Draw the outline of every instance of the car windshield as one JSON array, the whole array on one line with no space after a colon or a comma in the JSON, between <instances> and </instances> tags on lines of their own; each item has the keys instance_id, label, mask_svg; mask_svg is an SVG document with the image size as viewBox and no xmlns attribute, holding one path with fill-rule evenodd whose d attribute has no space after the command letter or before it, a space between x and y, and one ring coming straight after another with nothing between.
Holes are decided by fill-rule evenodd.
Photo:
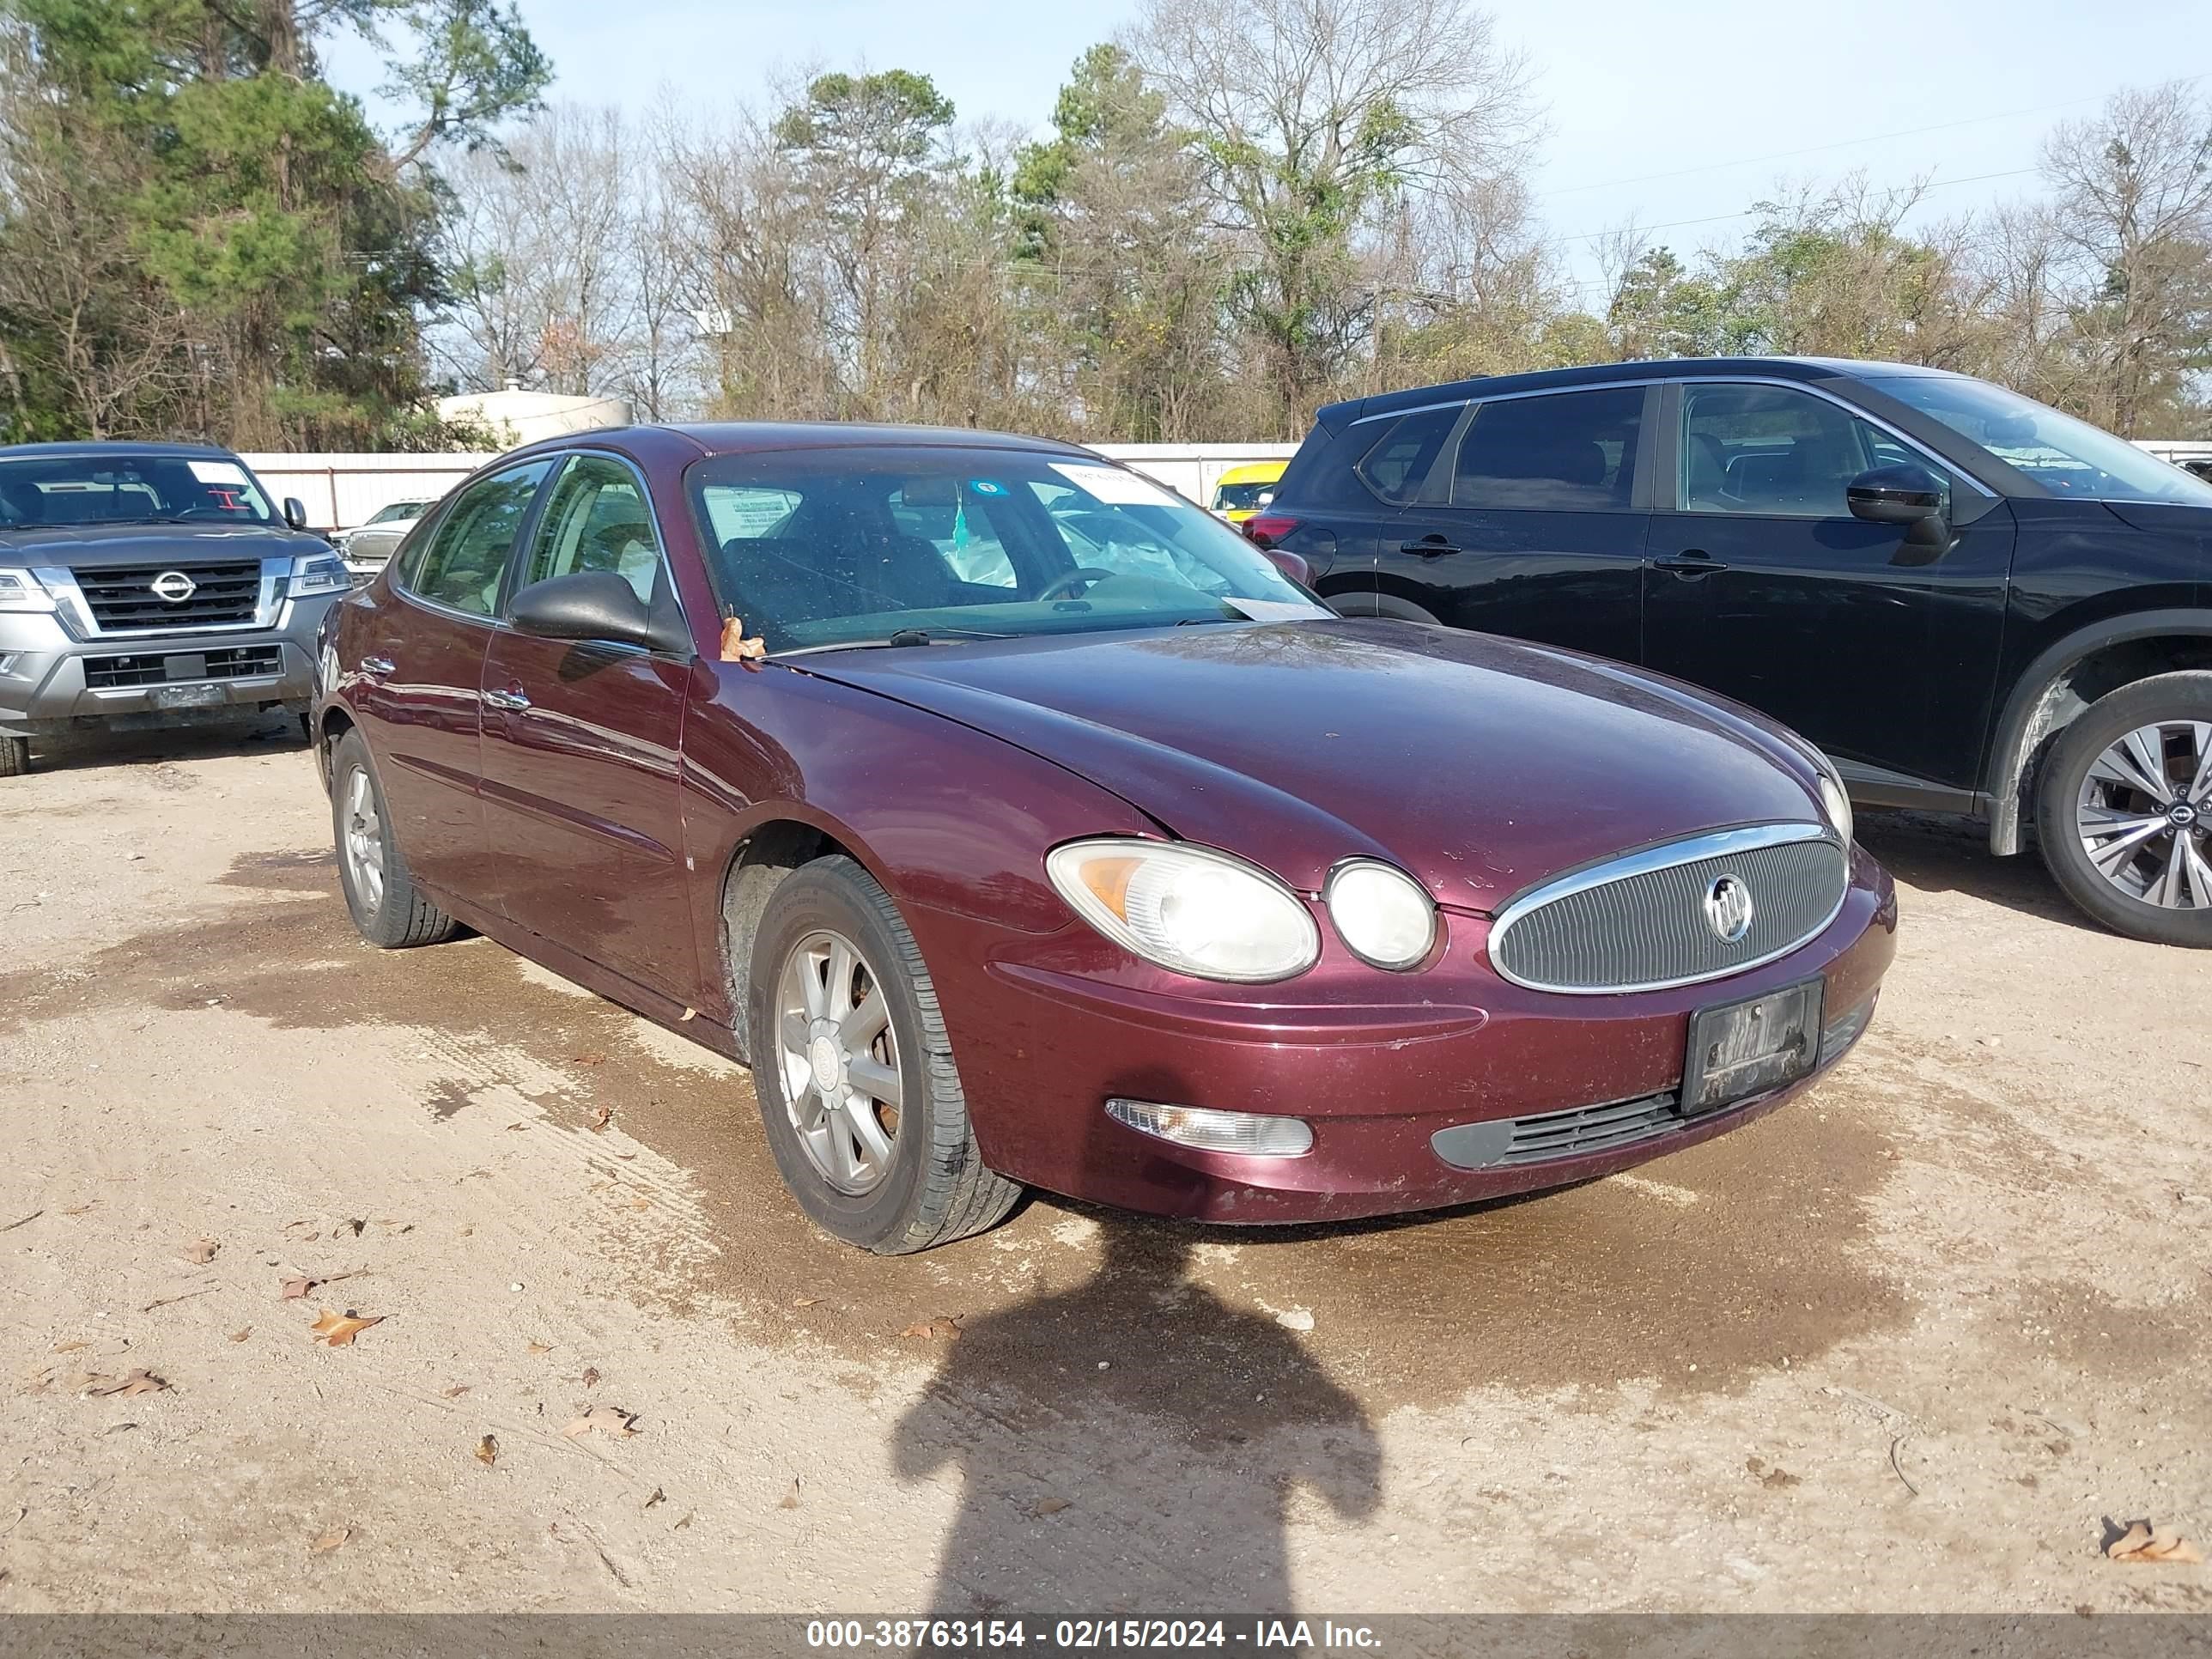
<instances>
[{"instance_id":1,"label":"car windshield","mask_svg":"<svg viewBox=\"0 0 2212 1659\"><path fill-rule=\"evenodd\" d=\"M1255 510L1267 503L1276 486L1272 481L1238 483L1222 483L1218 485L1213 502L1215 510L1223 512Z\"/></svg>"},{"instance_id":2,"label":"car windshield","mask_svg":"<svg viewBox=\"0 0 2212 1659\"><path fill-rule=\"evenodd\" d=\"M217 456L174 456L118 451L84 455L0 460L0 527L55 526L150 522L221 522L264 525L277 521L258 483L240 461Z\"/></svg>"},{"instance_id":3,"label":"car windshield","mask_svg":"<svg viewBox=\"0 0 2212 1659\"><path fill-rule=\"evenodd\" d=\"M404 519L413 519L419 515L426 503L416 501L393 502L380 509L367 522L370 524L382 524Z\"/></svg>"},{"instance_id":4,"label":"car windshield","mask_svg":"<svg viewBox=\"0 0 2212 1659\"><path fill-rule=\"evenodd\" d=\"M686 478L720 602L774 653L859 644L919 645L950 639L1012 636L1328 615L1239 535L1194 505L1127 469L1079 457L1006 450L921 447L760 453L708 458L692 465Z\"/></svg>"},{"instance_id":5,"label":"car windshield","mask_svg":"<svg viewBox=\"0 0 2212 1659\"><path fill-rule=\"evenodd\" d=\"M1943 423L2057 495L2110 500L2212 506L2212 485L2107 432L1996 386L1972 379L1936 376L1873 377L1879 390Z\"/></svg>"}]
</instances>

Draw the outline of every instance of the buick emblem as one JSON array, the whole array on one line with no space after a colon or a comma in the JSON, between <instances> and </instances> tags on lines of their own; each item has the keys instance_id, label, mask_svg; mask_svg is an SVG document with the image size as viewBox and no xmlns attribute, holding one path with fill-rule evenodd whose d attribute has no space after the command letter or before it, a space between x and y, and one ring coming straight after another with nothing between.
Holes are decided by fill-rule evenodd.
<instances>
[{"instance_id":1,"label":"buick emblem","mask_svg":"<svg viewBox=\"0 0 2212 1659\"><path fill-rule=\"evenodd\" d=\"M155 578L149 585L151 590L156 596L171 604L181 604L191 597L197 588L197 584L181 570L169 570L162 573Z\"/></svg>"},{"instance_id":2,"label":"buick emblem","mask_svg":"<svg viewBox=\"0 0 2212 1659\"><path fill-rule=\"evenodd\" d=\"M1754 915L1754 905L1749 888L1735 875L1722 875L1708 886L1702 902L1706 922L1715 937L1727 945L1739 942L1746 937Z\"/></svg>"}]
</instances>

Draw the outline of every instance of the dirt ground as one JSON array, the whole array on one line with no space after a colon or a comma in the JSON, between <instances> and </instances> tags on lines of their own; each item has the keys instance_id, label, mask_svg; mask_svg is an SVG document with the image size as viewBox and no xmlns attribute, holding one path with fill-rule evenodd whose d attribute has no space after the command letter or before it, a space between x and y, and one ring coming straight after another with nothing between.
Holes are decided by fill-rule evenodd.
<instances>
[{"instance_id":1,"label":"dirt ground","mask_svg":"<svg viewBox=\"0 0 2212 1659\"><path fill-rule=\"evenodd\" d=\"M813 1234L776 1184L744 1073L478 939L399 954L359 945L337 896L326 811L301 750L278 731L141 742L62 761L0 792L0 1609L259 1609L1288 1611L2208 1610L2209 1569L2104 1561L2105 1524L2142 1516L2211 1535L2212 957L2123 941L2075 921L2036 864L1990 860L1963 827L1870 816L1862 835L1905 888L1901 951L1871 1036L1814 1095L1737 1134L1578 1190L1406 1221L1255 1234L1169 1226L1039 1198L992 1235L912 1259L876 1261ZM380 1319L340 1347L312 1340L323 1309ZM957 1317L957 1338L903 1332Z\"/></svg>"}]
</instances>

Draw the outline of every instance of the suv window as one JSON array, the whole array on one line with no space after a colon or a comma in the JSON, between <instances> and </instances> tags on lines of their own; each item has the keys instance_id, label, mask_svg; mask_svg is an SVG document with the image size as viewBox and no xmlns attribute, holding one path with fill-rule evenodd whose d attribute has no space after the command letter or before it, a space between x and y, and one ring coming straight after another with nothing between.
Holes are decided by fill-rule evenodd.
<instances>
[{"instance_id":1,"label":"suv window","mask_svg":"<svg viewBox=\"0 0 2212 1659\"><path fill-rule=\"evenodd\" d=\"M581 571L606 571L620 574L644 604L652 604L663 563L650 511L636 477L625 465L605 456L580 455L571 458L551 490L520 586Z\"/></svg>"},{"instance_id":2,"label":"suv window","mask_svg":"<svg viewBox=\"0 0 2212 1659\"><path fill-rule=\"evenodd\" d=\"M1354 468L1365 484L1385 501L1401 505L1412 501L1419 492L1439 453L1460 418L1463 404L1412 412L1394 422L1377 422L1382 429Z\"/></svg>"},{"instance_id":3,"label":"suv window","mask_svg":"<svg viewBox=\"0 0 2212 1659\"><path fill-rule=\"evenodd\" d=\"M406 583L411 592L432 602L489 617L495 611L503 568L534 493L552 466L549 459L508 469L466 489L454 501Z\"/></svg>"},{"instance_id":4,"label":"suv window","mask_svg":"<svg viewBox=\"0 0 2212 1659\"><path fill-rule=\"evenodd\" d=\"M1825 398L1794 388L1769 386L1708 384L1684 387L1680 501L1682 511L1784 517L1841 518L1850 515L1845 490L1851 479L1872 467L1909 461L1942 474L1893 436Z\"/></svg>"},{"instance_id":5,"label":"suv window","mask_svg":"<svg viewBox=\"0 0 2212 1659\"><path fill-rule=\"evenodd\" d=\"M1495 508L1625 512L1631 505L1638 435L1645 395L1640 386L1502 400L1480 405L1461 444L1454 473L1452 499L1455 506Z\"/></svg>"}]
</instances>

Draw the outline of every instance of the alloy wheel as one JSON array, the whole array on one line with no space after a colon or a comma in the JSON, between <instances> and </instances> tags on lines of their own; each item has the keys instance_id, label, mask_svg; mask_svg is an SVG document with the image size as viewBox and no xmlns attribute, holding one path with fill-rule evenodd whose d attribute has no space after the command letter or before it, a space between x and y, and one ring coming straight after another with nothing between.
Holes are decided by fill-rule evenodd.
<instances>
[{"instance_id":1,"label":"alloy wheel","mask_svg":"<svg viewBox=\"0 0 2212 1659\"><path fill-rule=\"evenodd\" d=\"M381 905L385 885L385 857L382 829L373 785L366 771L357 767L350 772L345 787L344 854L356 893L367 911L374 913Z\"/></svg>"},{"instance_id":2,"label":"alloy wheel","mask_svg":"<svg viewBox=\"0 0 2212 1659\"><path fill-rule=\"evenodd\" d=\"M822 1178L839 1193L856 1197L872 1192L890 1171L905 1091L898 1043L878 975L852 941L834 930L818 930L804 936L788 954L779 981L777 1000L779 1058L787 1113L806 1156Z\"/></svg>"},{"instance_id":3,"label":"alloy wheel","mask_svg":"<svg viewBox=\"0 0 2212 1659\"><path fill-rule=\"evenodd\" d=\"M2212 910L2212 720L2176 720L2142 725L2126 732L2105 749L2088 769L2076 802L2076 831L2089 861L2119 890L2134 899L2173 910Z\"/></svg>"}]
</instances>

